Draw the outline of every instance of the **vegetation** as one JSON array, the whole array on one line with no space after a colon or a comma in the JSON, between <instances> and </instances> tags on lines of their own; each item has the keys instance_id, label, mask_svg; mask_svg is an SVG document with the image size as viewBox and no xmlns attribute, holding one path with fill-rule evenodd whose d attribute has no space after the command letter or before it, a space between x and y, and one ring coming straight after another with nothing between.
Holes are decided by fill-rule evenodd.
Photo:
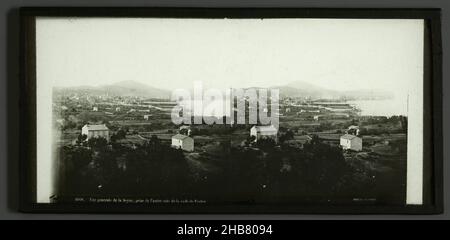
<instances>
[{"instance_id":1,"label":"vegetation","mask_svg":"<svg viewBox=\"0 0 450 240\"><path fill-rule=\"evenodd\" d=\"M181 150L172 148L162 143L157 136L153 136L146 143L129 148L118 144L107 145L105 138L92 138L77 145L61 147L61 160L63 164L61 192L61 196L148 196L154 198L177 198L182 199L189 198L233 202L239 201L254 202L326 201L330 199L350 198L356 194L355 189L347 185L360 176L355 175L352 165L347 163L341 149L322 142L316 136L301 148L293 147L286 144L277 145L273 139L260 139L256 143L251 138L245 146L232 147L227 141L221 142L215 158L216 172L199 172L192 168Z\"/></svg>"},{"instance_id":2,"label":"vegetation","mask_svg":"<svg viewBox=\"0 0 450 240\"><path fill-rule=\"evenodd\" d=\"M132 194L147 195L163 197L169 197L174 195L181 196L189 190L187 178L189 174L188 167L181 150L173 149L161 143L155 136L145 144L131 149L125 147L117 144L107 145L105 138L91 138L83 145L65 146L61 148L61 158L64 168L63 174L64 184L60 186L62 195L88 195L92 196L105 195L128 195Z\"/></svg>"}]
</instances>

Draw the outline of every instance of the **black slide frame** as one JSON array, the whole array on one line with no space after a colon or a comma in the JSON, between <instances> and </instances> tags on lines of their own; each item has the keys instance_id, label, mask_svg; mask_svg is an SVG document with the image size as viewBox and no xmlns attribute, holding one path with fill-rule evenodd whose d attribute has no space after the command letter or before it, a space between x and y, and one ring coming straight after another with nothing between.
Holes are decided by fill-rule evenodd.
<instances>
[{"instance_id":1,"label":"black slide frame","mask_svg":"<svg viewBox=\"0 0 450 240\"><path fill-rule=\"evenodd\" d=\"M432 214L443 213L443 182L442 107L442 54L440 9L361 9L295 8L180 8L126 7L25 7L20 9L21 26L20 33L20 84L21 88L19 108L21 112L20 121L20 155L19 163L20 191L20 210L26 212L55 213L219 213L292 214ZM207 205L163 205L96 204L92 203L88 204L41 204L35 203L36 189L36 59L35 32L35 18L40 16L51 17L138 17L161 18L340 18L363 19L425 19L424 54L424 168L424 204L419 206L409 205L396 206L342 205L337 206L323 205L267 205L245 204L219 205L215 204Z\"/></svg>"}]
</instances>

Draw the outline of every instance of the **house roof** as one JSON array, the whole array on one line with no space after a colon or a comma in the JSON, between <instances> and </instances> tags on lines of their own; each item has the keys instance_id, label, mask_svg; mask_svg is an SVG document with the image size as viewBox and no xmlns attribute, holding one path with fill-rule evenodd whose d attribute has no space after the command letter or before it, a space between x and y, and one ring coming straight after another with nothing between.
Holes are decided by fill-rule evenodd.
<instances>
[{"instance_id":1,"label":"house roof","mask_svg":"<svg viewBox=\"0 0 450 240\"><path fill-rule=\"evenodd\" d=\"M189 138L188 136L180 134L175 134L177 135L172 136L172 139L184 140L184 139Z\"/></svg>"},{"instance_id":2,"label":"house roof","mask_svg":"<svg viewBox=\"0 0 450 240\"><path fill-rule=\"evenodd\" d=\"M256 126L252 127L254 128L259 132L277 132L277 129L272 125L268 126Z\"/></svg>"},{"instance_id":3,"label":"house roof","mask_svg":"<svg viewBox=\"0 0 450 240\"><path fill-rule=\"evenodd\" d=\"M349 134L344 134L346 135L341 136L341 139L344 139L351 140L355 138L359 138L357 136Z\"/></svg>"},{"instance_id":4,"label":"house roof","mask_svg":"<svg viewBox=\"0 0 450 240\"><path fill-rule=\"evenodd\" d=\"M84 127L82 128L87 127L88 130L90 131L105 130L109 130L108 127L107 128L105 124L93 125L87 124L83 126Z\"/></svg>"}]
</instances>

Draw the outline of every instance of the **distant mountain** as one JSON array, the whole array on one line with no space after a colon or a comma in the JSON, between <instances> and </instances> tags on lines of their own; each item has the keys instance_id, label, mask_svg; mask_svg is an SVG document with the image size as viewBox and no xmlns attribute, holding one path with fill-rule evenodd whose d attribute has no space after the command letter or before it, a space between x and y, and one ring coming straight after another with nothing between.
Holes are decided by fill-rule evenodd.
<instances>
[{"instance_id":1,"label":"distant mountain","mask_svg":"<svg viewBox=\"0 0 450 240\"><path fill-rule=\"evenodd\" d=\"M322 98L327 99L336 99L340 98L353 99L385 99L392 98L393 94L389 92L378 90L367 89L343 91L333 90L325 88L320 87L313 84L300 81L296 81L285 85L272 87L280 90L280 97L305 97L316 99Z\"/></svg>"},{"instance_id":2,"label":"distant mountain","mask_svg":"<svg viewBox=\"0 0 450 240\"><path fill-rule=\"evenodd\" d=\"M304 82L302 81L294 81L296 82L292 82L284 86L297 89L301 89L309 91L317 92L324 91L328 91L330 90L320 87L319 87L313 84Z\"/></svg>"},{"instance_id":3,"label":"distant mountain","mask_svg":"<svg viewBox=\"0 0 450 240\"><path fill-rule=\"evenodd\" d=\"M148 85L133 81L122 81L111 85L107 85L99 86L111 95L126 96L137 96L141 97L160 98L170 98L170 92L166 90L161 89L148 86Z\"/></svg>"},{"instance_id":4,"label":"distant mountain","mask_svg":"<svg viewBox=\"0 0 450 240\"><path fill-rule=\"evenodd\" d=\"M300 97L316 99L341 99L343 98L351 100L374 99L388 99L394 97L391 92L370 89L352 90L344 91L332 90L317 86L313 84L300 81L296 81L282 86L274 86L269 88L280 90L280 97ZM108 94L114 96L134 96L152 98L169 99L171 96L171 92L167 90L152 87L142 83L134 81L123 81L112 84L97 86L83 86L59 88L55 88L56 91L68 91L73 92L88 93L96 95L103 95ZM262 88L258 87L248 88L257 90Z\"/></svg>"},{"instance_id":5,"label":"distant mountain","mask_svg":"<svg viewBox=\"0 0 450 240\"><path fill-rule=\"evenodd\" d=\"M170 91L152 87L145 84L134 81L122 81L112 84L108 85L92 86L83 86L60 88L56 88L57 91L74 91L93 94L98 95L102 95L106 94L114 96L133 96L153 98L161 98L166 99L170 98Z\"/></svg>"},{"instance_id":6,"label":"distant mountain","mask_svg":"<svg viewBox=\"0 0 450 240\"><path fill-rule=\"evenodd\" d=\"M334 98L340 95L337 91L329 90L312 84L301 81L295 81L297 82L292 82L288 84L280 86L276 86L272 87L280 90L280 96L283 97L300 97L321 98Z\"/></svg>"}]
</instances>

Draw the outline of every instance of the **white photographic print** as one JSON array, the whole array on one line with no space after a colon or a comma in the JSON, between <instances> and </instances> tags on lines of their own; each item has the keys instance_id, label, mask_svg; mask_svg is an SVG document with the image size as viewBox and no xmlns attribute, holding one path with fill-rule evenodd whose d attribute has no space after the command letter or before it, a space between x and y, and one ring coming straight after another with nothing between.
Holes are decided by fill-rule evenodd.
<instances>
[{"instance_id":1,"label":"white photographic print","mask_svg":"<svg viewBox=\"0 0 450 240\"><path fill-rule=\"evenodd\" d=\"M423 201L423 112L424 56L424 21L420 19L310 19L306 18L270 19L191 19L157 18L36 17L37 185L37 203L79 203L196 204L253 203L304 204L421 205Z\"/></svg>"}]
</instances>

